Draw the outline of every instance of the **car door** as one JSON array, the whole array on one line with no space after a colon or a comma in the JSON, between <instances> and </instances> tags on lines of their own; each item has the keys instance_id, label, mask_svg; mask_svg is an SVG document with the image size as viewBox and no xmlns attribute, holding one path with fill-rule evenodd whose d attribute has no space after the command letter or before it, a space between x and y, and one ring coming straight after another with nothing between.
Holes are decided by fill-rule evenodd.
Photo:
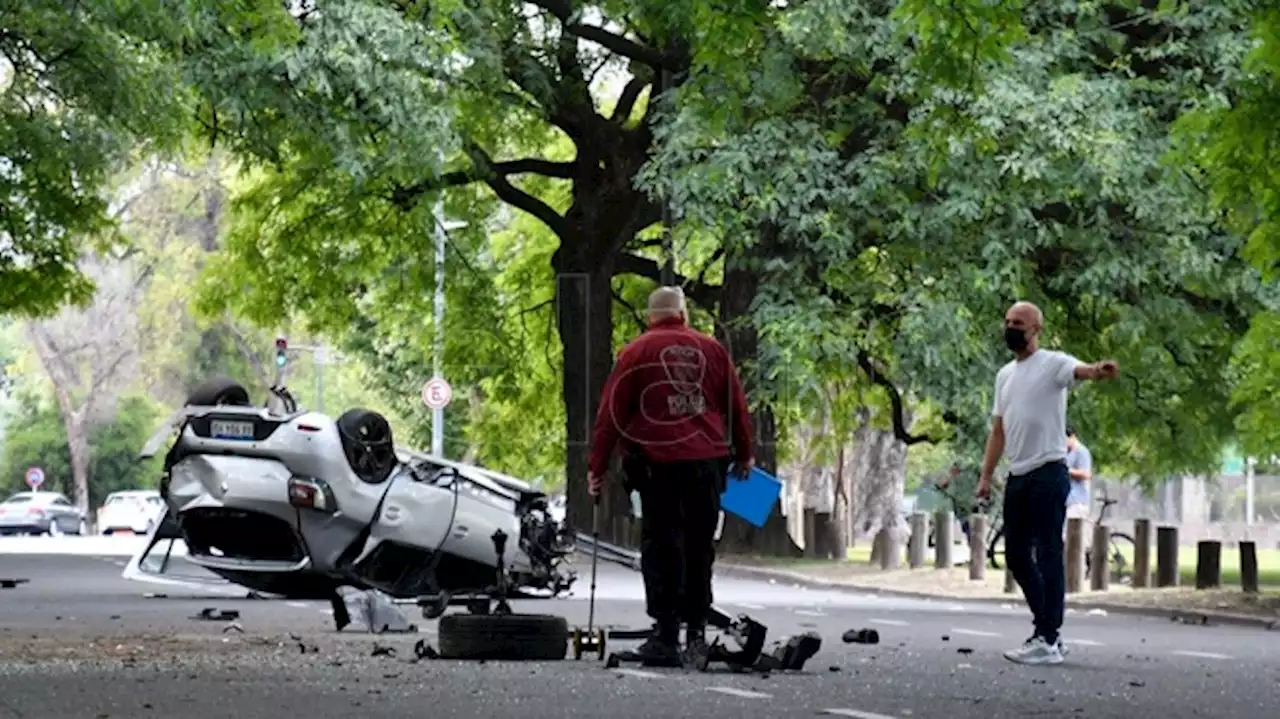
<instances>
[{"instance_id":1,"label":"car door","mask_svg":"<svg viewBox=\"0 0 1280 719\"><path fill-rule=\"evenodd\" d=\"M60 529L65 533L77 531L79 526L79 522L80 518L78 509L64 496L59 495L58 497L54 498L50 505Z\"/></svg>"}]
</instances>

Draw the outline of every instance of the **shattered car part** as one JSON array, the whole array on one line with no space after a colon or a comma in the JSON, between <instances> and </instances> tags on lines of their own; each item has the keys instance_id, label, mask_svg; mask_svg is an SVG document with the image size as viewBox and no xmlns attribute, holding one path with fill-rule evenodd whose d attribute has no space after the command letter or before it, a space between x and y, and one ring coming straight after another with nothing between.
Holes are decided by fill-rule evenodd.
<instances>
[{"instance_id":1,"label":"shattered car part","mask_svg":"<svg viewBox=\"0 0 1280 719\"><path fill-rule=\"evenodd\" d=\"M874 629L852 629L845 632L842 636L842 640L846 643L852 643L873 645L879 643L880 639L878 631Z\"/></svg>"},{"instance_id":2,"label":"shattered car part","mask_svg":"<svg viewBox=\"0 0 1280 719\"><path fill-rule=\"evenodd\" d=\"M569 591L576 576L561 567L570 550L563 525L550 515L547 496L516 478L396 447L385 419L370 410L352 409L335 419L319 413L299 410L284 388L272 388L285 405L281 411L250 406L243 387L221 378L201 386L147 443L142 456L158 453L172 433L178 433L167 452L159 488L168 509L146 545L126 570L126 577L150 581L164 571L167 555L158 573L147 568L146 558L161 539L184 540L189 561L249 590L296 599L330 599L338 615L336 592L342 586L381 592L397 599L415 599L424 595L452 597L483 593L492 580L496 557L490 538L497 529L514 538L506 570L511 588L555 596Z\"/></svg>"},{"instance_id":3,"label":"shattered car part","mask_svg":"<svg viewBox=\"0 0 1280 719\"><path fill-rule=\"evenodd\" d=\"M349 589L341 594L349 616L354 615L361 618L368 632L373 633L412 633L417 631L416 625L409 623L405 616L386 594L375 590L360 591Z\"/></svg>"},{"instance_id":4,"label":"shattered car part","mask_svg":"<svg viewBox=\"0 0 1280 719\"><path fill-rule=\"evenodd\" d=\"M5 589L12 589L29 582L29 580L24 578L4 578L0 580L0 588Z\"/></svg>"},{"instance_id":5,"label":"shattered car part","mask_svg":"<svg viewBox=\"0 0 1280 719\"><path fill-rule=\"evenodd\" d=\"M233 621L239 618L240 614L237 610L220 610L215 607L208 607L203 609L200 613L191 619L206 621Z\"/></svg>"}]
</instances>

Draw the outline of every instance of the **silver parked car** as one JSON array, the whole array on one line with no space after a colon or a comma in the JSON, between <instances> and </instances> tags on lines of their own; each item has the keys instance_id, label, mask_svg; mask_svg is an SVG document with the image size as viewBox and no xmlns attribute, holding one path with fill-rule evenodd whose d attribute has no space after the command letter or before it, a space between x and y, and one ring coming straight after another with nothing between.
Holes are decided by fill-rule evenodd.
<instances>
[{"instance_id":1,"label":"silver parked car","mask_svg":"<svg viewBox=\"0 0 1280 719\"><path fill-rule=\"evenodd\" d=\"M65 534L87 534L86 519L83 513L61 493L42 491L15 493L0 505L0 535L25 534L43 534L54 536Z\"/></svg>"}]
</instances>

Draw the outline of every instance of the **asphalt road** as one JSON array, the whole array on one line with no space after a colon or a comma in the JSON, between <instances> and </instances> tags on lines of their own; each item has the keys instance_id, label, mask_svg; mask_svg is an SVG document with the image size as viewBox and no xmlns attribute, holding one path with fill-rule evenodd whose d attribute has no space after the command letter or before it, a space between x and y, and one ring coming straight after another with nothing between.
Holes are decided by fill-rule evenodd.
<instances>
[{"instance_id":1,"label":"asphalt road","mask_svg":"<svg viewBox=\"0 0 1280 719\"><path fill-rule=\"evenodd\" d=\"M655 717L809 717L998 719L1028 716L1146 719L1213 717L1275 719L1280 701L1280 633L1246 628L1185 626L1168 620L1072 613L1065 635L1073 650L1065 666L1020 668L999 654L1029 634L1029 622L1021 606L973 605L816 590L741 578L717 577L717 602L728 610L748 613L770 626L772 639L804 630L822 634L825 645L803 673L766 676L657 670L607 670L596 660L531 663L413 661L413 644L421 638L433 643L434 623L413 615L419 634L373 636L352 628L335 633L325 603L252 600L218 592L141 584L120 578L124 557L0 555L0 577L24 577L30 583L0 591L0 718L43 719L157 716L332 719L351 717ZM602 565L596 619L607 626L645 626L639 577L626 570ZM587 578L574 598L518 604L517 611L558 613L585 625ZM241 631L190 618L206 607L239 610ZM844 645L839 635L858 626L878 629L880 645ZM374 644L394 648L395 655L374 655ZM169 598L146 598L146 592L166 592Z\"/></svg>"}]
</instances>

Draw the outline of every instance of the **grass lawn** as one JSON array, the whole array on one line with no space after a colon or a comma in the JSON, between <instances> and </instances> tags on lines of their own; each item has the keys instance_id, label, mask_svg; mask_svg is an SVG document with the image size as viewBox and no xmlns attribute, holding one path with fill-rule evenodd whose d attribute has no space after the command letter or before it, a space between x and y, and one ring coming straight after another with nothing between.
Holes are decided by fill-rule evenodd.
<instances>
[{"instance_id":1,"label":"grass lawn","mask_svg":"<svg viewBox=\"0 0 1280 719\"><path fill-rule=\"evenodd\" d=\"M1280 549L1257 549L1259 571L1259 584L1264 588L1280 590ZM764 566L772 566L802 571L807 568L830 567L833 563L829 560L806 558L752 557L752 563ZM1221 556L1222 584L1223 588L1240 588L1239 550L1223 547ZM1179 555L1180 581L1183 586L1194 586L1197 561L1197 547L1181 547ZM871 550L869 543L848 549L847 555L850 562L865 564L869 563ZM1124 547L1123 551L1132 563L1132 547ZM927 558L928 566L932 566L933 554L930 548ZM725 557L726 561L733 561L732 557ZM1153 547L1152 560L1153 564L1155 560ZM964 551L959 546L956 551Z\"/></svg>"}]
</instances>

